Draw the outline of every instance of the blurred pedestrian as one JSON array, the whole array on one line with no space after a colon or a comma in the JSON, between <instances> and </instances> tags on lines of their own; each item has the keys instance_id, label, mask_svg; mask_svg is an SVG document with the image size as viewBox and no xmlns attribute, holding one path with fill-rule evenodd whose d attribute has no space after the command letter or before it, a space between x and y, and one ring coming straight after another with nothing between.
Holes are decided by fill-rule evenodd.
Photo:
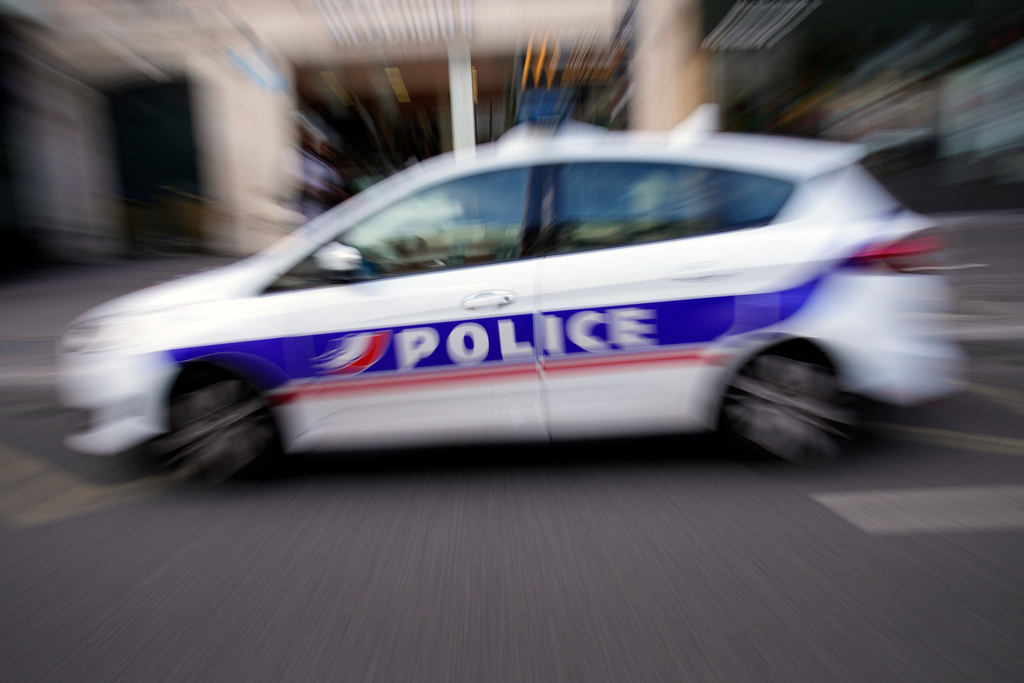
<instances>
[{"instance_id":1,"label":"blurred pedestrian","mask_svg":"<svg viewBox=\"0 0 1024 683\"><path fill-rule=\"evenodd\" d=\"M316 139L304 132L301 154L302 170L302 187L300 199L300 212L309 220L321 214L339 201L339 192L342 187L341 176L330 162L331 151L328 141Z\"/></svg>"}]
</instances>

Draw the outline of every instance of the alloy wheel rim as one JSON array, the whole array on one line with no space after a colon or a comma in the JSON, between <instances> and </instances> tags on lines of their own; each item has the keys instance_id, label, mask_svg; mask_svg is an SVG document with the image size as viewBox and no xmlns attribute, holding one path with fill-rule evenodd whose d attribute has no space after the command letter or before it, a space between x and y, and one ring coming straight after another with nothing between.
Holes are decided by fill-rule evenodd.
<instances>
[{"instance_id":1,"label":"alloy wheel rim","mask_svg":"<svg viewBox=\"0 0 1024 683\"><path fill-rule=\"evenodd\" d=\"M177 470L182 477L218 483L236 474L269 449L274 437L274 430L268 410L256 392L239 380L226 379L183 394L175 398L172 404L172 430L162 441L163 450L170 454L167 465Z\"/></svg>"},{"instance_id":2,"label":"alloy wheel rim","mask_svg":"<svg viewBox=\"0 0 1024 683\"><path fill-rule=\"evenodd\" d=\"M735 379L726 396L724 414L733 430L741 437L774 455L793 462L818 463L831 461L841 454L857 421L855 411L846 405L833 373L821 365L780 356L766 355L753 360Z\"/></svg>"}]
</instances>

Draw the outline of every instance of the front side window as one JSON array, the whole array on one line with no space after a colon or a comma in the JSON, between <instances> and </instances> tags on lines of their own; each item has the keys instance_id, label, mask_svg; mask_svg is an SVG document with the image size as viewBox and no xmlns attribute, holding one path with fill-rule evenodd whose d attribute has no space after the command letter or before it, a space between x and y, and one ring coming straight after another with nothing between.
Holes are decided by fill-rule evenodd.
<instances>
[{"instance_id":1,"label":"front side window","mask_svg":"<svg viewBox=\"0 0 1024 683\"><path fill-rule=\"evenodd\" d=\"M360 250L376 277L506 261L518 258L520 233L523 216L528 169L523 168L495 172L459 179L425 190L398 202L344 233L338 241Z\"/></svg>"},{"instance_id":2,"label":"front side window","mask_svg":"<svg viewBox=\"0 0 1024 683\"><path fill-rule=\"evenodd\" d=\"M517 168L461 178L432 187L400 200L344 232L336 241L355 248L362 255L363 267L346 282L507 261L518 258L529 168ZM312 253L267 287L267 293L338 284L319 269Z\"/></svg>"},{"instance_id":3,"label":"front side window","mask_svg":"<svg viewBox=\"0 0 1024 683\"><path fill-rule=\"evenodd\" d=\"M571 164L560 167L557 174L558 192L557 208L558 226L551 251L564 253L677 239L765 224L771 221L791 194L793 186L785 181L742 173L679 165L621 162Z\"/></svg>"}]
</instances>

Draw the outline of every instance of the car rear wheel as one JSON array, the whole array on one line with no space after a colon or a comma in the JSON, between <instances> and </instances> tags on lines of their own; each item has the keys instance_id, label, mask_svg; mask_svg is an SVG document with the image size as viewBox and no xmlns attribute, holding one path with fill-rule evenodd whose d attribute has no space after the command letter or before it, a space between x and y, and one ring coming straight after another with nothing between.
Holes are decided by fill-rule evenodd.
<instances>
[{"instance_id":1,"label":"car rear wheel","mask_svg":"<svg viewBox=\"0 0 1024 683\"><path fill-rule=\"evenodd\" d=\"M166 455L166 464L176 470L182 477L209 483L219 483L259 463L265 463L279 451L278 435L268 407L259 394L245 382L235 377L220 374L197 377L179 387L170 401L170 432L158 441L160 450Z\"/></svg>"},{"instance_id":2,"label":"car rear wheel","mask_svg":"<svg viewBox=\"0 0 1024 683\"><path fill-rule=\"evenodd\" d=\"M851 444L859 423L859 412L852 397L841 390L834 369L822 358L809 358L804 354L768 353L755 358L738 372L725 393L720 418L720 428L743 448L758 453L767 453L795 463L824 463L837 459Z\"/></svg>"}]
</instances>

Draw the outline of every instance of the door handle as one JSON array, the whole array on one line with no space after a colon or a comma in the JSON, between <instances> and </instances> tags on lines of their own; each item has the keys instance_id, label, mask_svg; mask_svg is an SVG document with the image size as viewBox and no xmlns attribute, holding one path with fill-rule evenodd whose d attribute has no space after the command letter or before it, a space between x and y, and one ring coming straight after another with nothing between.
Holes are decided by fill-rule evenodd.
<instances>
[{"instance_id":1,"label":"door handle","mask_svg":"<svg viewBox=\"0 0 1024 683\"><path fill-rule=\"evenodd\" d=\"M496 308L514 303L518 299L514 292L506 290L495 290L474 293L464 298L461 303L463 308L470 310L478 310L492 308Z\"/></svg>"},{"instance_id":2,"label":"door handle","mask_svg":"<svg viewBox=\"0 0 1024 683\"><path fill-rule=\"evenodd\" d=\"M702 282L733 277L739 274L739 270L729 264L717 262L707 262L694 264L678 268L669 272L666 278L686 282Z\"/></svg>"}]
</instances>

